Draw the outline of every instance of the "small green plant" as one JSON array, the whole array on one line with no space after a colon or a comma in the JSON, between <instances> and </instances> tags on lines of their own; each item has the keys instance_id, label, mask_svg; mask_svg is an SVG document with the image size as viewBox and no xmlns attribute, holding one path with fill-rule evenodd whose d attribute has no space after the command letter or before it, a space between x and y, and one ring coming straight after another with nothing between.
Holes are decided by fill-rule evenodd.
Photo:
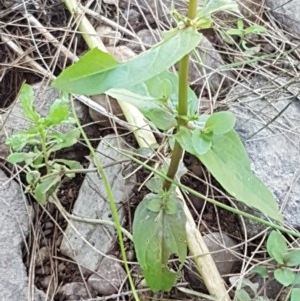
<instances>
[{"instance_id":1,"label":"small green plant","mask_svg":"<svg viewBox=\"0 0 300 301\"><path fill-rule=\"evenodd\" d=\"M230 44L234 44L235 43L233 39L232 40L232 36L237 36L239 39L239 44L244 52L244 53L248 55L252 55L258 53L260 50L259 44L258 46L250 47L248 47L248 43L246 39L248 35L255 34L266 33L266 28L262 26L255 24L252 25L246 28L244 27L244 23L242 19L238 19L237 22L237 28L232 28L227 30L223 36L224 37L226 42Z\"/></svg>"},{"instance_id":2,"label":"small green plant","mask_svg":"<svg viewBox=\"0 0 300 301\"><path fill-rule=\"evenodd\" d=\"M285 287L292 286L291 297L290 301L296 301L300 300L300 288L295 287L300 285L300 277L299 272L296 268L300 265L300 249L289 249L287 244L284 238L281 233L276 231L272 231L269 236L267 242L267 251L270 257L275 260L278 266L274 271L274 277L279 283Z\"/></svg>"},{"instance_id":3,"label":"small green plant","mask_svg":"<svg viewBox=\"0 0 300 301\"><path fill-rule=\"evenodd\" d=\"M275 280L283 286L286 287L291 287L289 301L296 301L300 300L300 278L299 271L297 268L300 264L300 249L289 249L287 244L282 234L277 231L272 231L268 237L266 245L267 251L270 257L276 262L277 266L274 270L270 271L264 266L257 266L251 271L263 278L267 278L273 275ZM241 287L236 290L235 296L238 301L267 301L270 299L265 296L257 296L258 284L254 283L247 279L242 279ZM255 296L252 300L245 289L246 288L250 289Z\"/></svg>"},{"instance_id":4,"label":"small green plant","mask_svg":"<svg viewBox=\"0 0 300 301\"><path fill-rule=\"evenodd\" d=\"M170 138L172 149L171 161L167 168L163 167L161 171L168 179L163 179L156 176L146 185L151 192L141 201L136 210L133 225L133 236L136 253L147 283L153 291L170 290L178 277L178 271L183 265L187 252L186 220L181 199L177 197L176 186L170 181L181 178L178 170L185 150L199 159L226 190L238 200L261 211L276 221L281 222L282 218L273 195L251 171L250 162L242 143L234 129L235 121L234 114L227 112L220 112L209 115L198 115L198 98L188 85L189 53L196 48L202 37L199 29L212 27L212 14L221 10L237 11L237 4L230 0L205 0L203 7L198 7L198 0L190 0L187 17L177 15L178 27L165 33L163 41L140 55L124 63L120 63L111 55L98 49L93 49L84 55L77 63L63 71L61 75L53 82L53 86L66 92L78 94L93 95L105 93L123 102L130 103L138 108L155 128L172 134ZM179 61L179 72L178 76L168 70ZM178 259L179 263L176 269L168 264L171 258Z\"/></svg>"},{"instance_id":5,"label":"small green plant","mask_svg":"<svg viewBox=\"0 0 300 301\"><path fill-rule=\"evenodd\" d=\"M72 179L75 175L74 170L82 169L80 163L72 160L58 159L50 157L55 153L60 150L71 146L78 142L80 131L74 126L63 134L55 130L58 126L65 125L73 125L76 120L69 115L69 111L68 99L64 97L57 99L52 105L47 116L41 117L34 108L33 103L34 97L32 88L26 84L22 86L19 96L20 101L24 115L28 120L30 124L27 130L17 132L13 134L6 140L6 144L11 147L13 152L8 156L7 160L11 163L25 163L24 169L28 185L26 190L32 193L38 202L45 205L50 195L55 193L64 175Z\"/></svg>"}]
</instances>

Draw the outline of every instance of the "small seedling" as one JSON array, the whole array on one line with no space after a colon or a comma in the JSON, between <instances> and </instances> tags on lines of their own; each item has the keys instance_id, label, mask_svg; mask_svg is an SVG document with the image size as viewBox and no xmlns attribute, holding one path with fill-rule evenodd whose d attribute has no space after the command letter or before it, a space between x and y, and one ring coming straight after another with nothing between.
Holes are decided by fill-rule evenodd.
<instances>
[{"instance_id":1,"label":"small seedling","mask_svg":"<svg viewBox=\"0 0 300 301\"><path fill-rule=\"evenodd\" d=\"M272 231L269 236L267 242L267 251L271 258L275 260L278 265L274 272L274 276L275 280L285 287L292 286L291 297L290 301L296 301L300 300L300 289L295 286L300 286L300 276L296 268L300 265L300 249L288 249L288 246L284 238L280 233L276 231Z\"/></svg>"},{"instance_id":2,"label":"small seedling","mask_svg":"<svg viewBox=\"0 0 300 301\"><path fill-rule=\"evenodd\" d=\"M243 50L246 55L252 55L258 53L260 50L259 44L258 46L251 47L248 47L248 43L246 39L248 35L255 34L259 34L264 33L266 32L266 28L262 26L255 24L250 26L246 28L244 27L244 23L242 19L238 19L237 22L237 28L232 28L226 31L223 35L223 37L227 43L231 44L235 44L234 39L233 41L232 37L235 36L239 38L239 44Z\"/></svg>"},{"instance_id":3,"label":"small seedling","mask_svg":"<svg viewBox=\"0 0 300 301\"><path fill-rule=\"evenodd\" d=\"M78 142L80 131L74 126L69 130L64 133L56 131L57 127L63 125L71 125L75 123L74 119L70 117L69 110L68 101L65 96L54 101L47 116L43 117L36 111L33 104L34 100L34 94L32 89L29 85L24 84L21 89L19 97L23 112L29 123L28 129L14 133L6 139L6 144L11 147L12 153L7 157L8 162L15 164L18 163L25 163L24 170L26 174L26 180L28 185L26 191L32 193L38 202L45 205L50 194L55 193L59 186L63 177L73 178L75 175L74 170L83 169L78 161L53 158L53 154L60 150L71 146Z\"/></svg>"}]
</instances>

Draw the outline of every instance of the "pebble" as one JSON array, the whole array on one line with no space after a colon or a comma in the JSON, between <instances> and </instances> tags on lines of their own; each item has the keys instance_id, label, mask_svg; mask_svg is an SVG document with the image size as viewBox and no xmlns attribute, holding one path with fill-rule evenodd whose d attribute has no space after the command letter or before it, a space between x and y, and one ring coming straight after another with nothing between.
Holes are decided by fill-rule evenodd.
<instances>
[{"instance_id":1,"label":"pebble","mask_svg":"<svg viewBox=\"0 0 300 301\"><path fill-rule=\"evenodd\" d=\"M88 284L96 291L100 294L106 296L111 295L117 292L123 283L126 278L126 274L122 266L115 256L110 256L104 258L101 262L96 273L89 277Z\"/></svg>"},{"instance_id":2,"label":"pebble","mask_svg":"<svg viewBox=\"0 0 300 301\"><path fill-rule=\"evenodd\" d=\"M88 292L84 283L76 282L71 282L73 283L68 283L59 289L58 294L62 295L63 297L69 301L74 300L82 300L87 298L94 297L96 296L94 291L93 290L93 289L88 286Z\"/></svg>"},{"instance_id":3,"label":"pebble","mask_svg":"<svg viewBox=\"0 0 300 301\"><path fill-rule=\"evenodd\" d=\"M41 248L37 251L36 260L36 266L40 266L44 263L49 260L50 255L49 252L49 248L45 246Z\"/></svg>"}]
</instances>

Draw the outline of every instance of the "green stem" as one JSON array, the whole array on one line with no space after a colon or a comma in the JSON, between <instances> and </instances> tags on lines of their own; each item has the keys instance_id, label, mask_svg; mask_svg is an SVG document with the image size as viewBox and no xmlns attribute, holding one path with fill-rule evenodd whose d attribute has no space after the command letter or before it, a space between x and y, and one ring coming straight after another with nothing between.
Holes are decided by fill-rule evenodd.
<instances>
[{"instance_id":1,"label":"green stem","mask_svg":"<svg viewBox=\"0 0 300 301\"><path fill-rule=\"evenodd\" d=\"M81 134L89 149L91 153L91 155L100 175L104 185L107 196L111 209L112 215L116 228L117 235L120 247L122 258L124 262L124 266L127 274L129 283L132 290L135 301L140 301L139 297L135 288L134 284L128 264L126 256L125 246L124 244L120 221L119 218L117 208L114 199L114 197L111 186L105 172L103 167L94 149L85 133L82 128L77 117L74 105L74 101L72 99L72 108L73 114L76 118L77 125L81 132Z\"/></svg>"},{"instance_id":2,"label":"green stem","mask_svg":"<svg viewBox=\"0 0 300 301\"><path fill-rule=\"evenodd\" d=\"M37 124L39 131L41 139L41 143L42 151L44 158L44 160L46 168L47 174L51 174L49 163L49 161L47 149L47 139L44 127L43 127L39 124Z\"/></svg>"},{"instance_id":3,"label":"green stem","mask_svg":"<svg viewBox=\"0 0 300 301\"><path fill-rule=\"evenodd\" d=\"M111 148L115 150L120 152L120 153L139 165L143 167L158 176L163 178L179 188L184 191L198 198L208 202L218 207L226 210L237 215L241 216L274 229L278 230L282 232L293 236L300 239L300 231L288 230L285 226L277 224L271 221L265 220L249 213L240 210L210 198L196 191L189 187L184 185L177 181L169 178L163 173L136 158L129 154L123 151L121 152L112 146L110 145Z\"/></svg>"},{"instance_id":4,"label":"green stem","mask_svg":"<svg viewBox=\"0 0 300 301\"><path fill-rule=\"evenodd\" d=\"M189 70L189 53L180 60L179 65L179 82L178 105L178 113L179 117L186 117L188 113L188 98L189 76L188 78ZM174 179L176 175L183 153L183 149L176 140L172 153L170 165L167 174L167 178ZM192 20L196 17L198 2L198 0L190 0L188 10L188 18ZM165 179L163 186L163 190L168 191L170 188L172 183ZM178 126L185 124L184 118L178 118Z\"/></svg>"}]
</instances>

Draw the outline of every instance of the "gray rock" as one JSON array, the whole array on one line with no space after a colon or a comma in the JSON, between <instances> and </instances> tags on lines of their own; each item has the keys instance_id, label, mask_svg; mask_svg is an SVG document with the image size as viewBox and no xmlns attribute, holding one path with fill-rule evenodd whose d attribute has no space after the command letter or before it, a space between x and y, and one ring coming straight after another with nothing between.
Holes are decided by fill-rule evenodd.
<instances>
[{"instance_id":1,"label":"gray rock","mask_svg":"<svg viewBox=\"0 0 300 301\"><path fill-rule=\"evenodd\" d=\"M18 184L14 181L10 179L0 170L0 245L0 291L1 296L0 300L19 301L27 301L28 283L26 269L22 260L22 250L21 250L24 239L27 235L29 230L30 211L26 207L26 201L22 192ZM42 292L36 290L35 295L35 300L46 300L43 296Z\"/></svg>"},{"instance_id":2,"label":"gray rock","mask_svg":"<svg viewBox=\"0 0 300 301\"><path fill-rule=\"evenodd\" d=\"M116 241L116 235L114 227L95 224L70 221L74 227L69 224L66 230L61 245L61 252L67 256L71 257L80 265L92 271L96 271L103 256L112 249ZM121 223L123 224L125 216L124 207L124 202L127 201L134 185L134 177L124 179L126 175L124 168L129 164L122 162L127 159L107 145L110 144L117 149L126 150L128 147L123 140L112 135L104 137L97 149L101 163L105 168L106 175L112 188ZM88 172L79 192L79 195L74 207L73 214L92 219L112 220L110 207L105 188L102 181L99 177L97 172ZM95 168L92 162L88 168ZM72 228L75 227L77 232ZM90 242L87 245L86 241Z\"/></svg>"},{"instance_id":3,"label":"gray rock","mask_svg":"<svg viewBox=\"0 0 300 301\"><path fill-rule=\"evenodd\" d=\"M266 0L266 5L271 9L270 12L274 17L276 21L280 23L287 31L299 37L300 33L300 1L298 0L289 0L291 1L283 0L279 0L275 1L271 0Z\"/></svg>"},{"instance_id":4,"label":"gray rock","mask_svg":"<svg viewBox=\"0 0 300 301\"><path fill-rule=\"evenodd\" d=\"M101 24L96 29L97 34L101 39L105 46L109 46L113 47L120 41L121 37L121 32L116 30L113 30L110 26Z\"/></svg>"},{"instance_id":5,"label":"gray rock","mask_svg":"<svg viewBox=\"0 0 300 301\"><path fill-rule=\"evenodd\" d=\"M83 283L77 282L71 282L73 283L68 283L63 286L59 289L58 294L65 299L69 301L74 300L82 300L88 298L94 298L96 295L94 291L91 287L87 286Z\"/></svg>"},{"instance_id":6,"label":"gray rock","mask_svg":"<svg viewBox=\"0 0 300 301\"><path fill-rule=\"evenodd\" d=\"M17 101L12 108L9 109L4 113L0 115L0 156L6 158L9 153L9 148L5 144L6 137L18 131L27 129L30 125L30 123L24 116L22 110L21 105L19 101ZM36 83L38 84L32 85L35 95L34 105L38 113L42 116L46 116L52 103L59 97L59 92L53 88L45 85L42 83ZM79 101L75 101L76 107L76 112L81 123L82 124L88 123L86 117L88 116L87 109ZM63 131L70 129L70 125L63 125L57 128L58 130ZM0 111L1 114L1 108Z\"/></svg>"},{"instance_id":7,"label":"gray rock","mask_svg":"<svg viewBox=\"0 0 300 301\"><path fill-rule=\"evenodd\" d=\"M237 246L236 248L237 242L230 237L224 233L213 232L203 236L203 239L209 250L212 256L218 270L221 276L226 280L228 279L228 275L233 272L233 271L240 262L240 260L235 253L240 251ZM200 290L206 290L202 283L202 281L194 264L194 262L191 262L191 269L185 269L185 278L190 284L192 288Z\"/></svg>"},{"instance_id":8,"label":"gray rock","mask_svg":"<svg viewBox=\"0 0 300 301\"><path fill-rule=\"evenodd\" d=\"M92 286L99 294L106 296L111 295L117 292L123 283L126 278L126 274L122 266L118 260L117 262L117 258L113 256L108 256L110 257L106 257L102 260L96 273L90 276L88 280L88 284Z\"/></svg>"},{"instance_id":9,"label":"gray rock","mask_svg":"<svg viewBox=\"0 0 300 301\"><path fill-rule=\"evenodd\" d=\"M225 88L231 83L231 79L232 75L229 71L221 72L216 71L224 66L224 62L218 51L216 50L206 37L203 36L201 40L200 44L192 54L191 57L190 78L191 84L195 85L199 85L203 86L208 84L209 88L214 92L218 90L221 86Z\"/></svg>"},{"instance_id":10,"label":"gray rock","mask_svg":"<svg viewBox=\"0 0 300 301\"><path fill-rule=\"evenodd\" d=\"M252 162L252 168L254 172L273 193L277 199L278 203L281 208L287 225L293 227L300 227L300 190L299 167L300 154L299 150L300 140L300 112L299 99L288 105L294 97L288 92L283 90L277 91L277 86L270 81L262 77L254 77L248 84L235 86L231 96L238 100L230 105L230 110L236 114L237 118L236 128L241 137L244 142L245 147ZM254 222L245 219L248 236L252 237L260 232L264 227ZM284 85L295 95L299 92L298 84L289 85L285 84L291 79L281 79L276 77L276 81ZM238 203L241 209L248 211L247 207L243 206ZM250 208L249 213L258 213ZM268 93L273 90L275 93ZM282 114L278 117L280 111Z\"/></svg>"},{"instance_id":11,"label":"gray rock","mask_svg":"<svg viewBox=\"0 0 300 301\"><path fill-rule=\"evenodd\" d=\"M233 269L240 261L240 260L234 252L238 252L240 250L236 246L237 242L233 239L224 233L213 232L203 236L203 239L209 250L213 258L219 272L221 276L227 275L231 273Z\"/></svg>"}]
</instances>

